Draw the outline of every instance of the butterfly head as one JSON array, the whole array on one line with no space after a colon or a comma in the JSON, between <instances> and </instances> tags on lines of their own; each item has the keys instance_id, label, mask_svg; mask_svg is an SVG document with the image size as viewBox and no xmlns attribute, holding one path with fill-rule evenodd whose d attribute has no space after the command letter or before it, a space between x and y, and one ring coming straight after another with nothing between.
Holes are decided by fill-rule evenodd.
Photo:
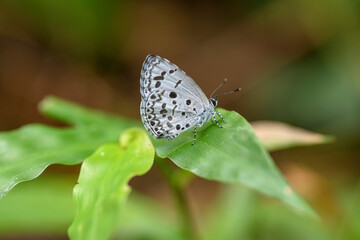
<instances>
[{"instance_id":1,"label":"butterfly head","mask_svg":"<svg viewBox=\"0 0 360 240\"><path fill-rule=\"evenodd\" d=\"M217 97L215 98L209 98L209 101L211 105L215 108L217 106L218 102L218 98Z\"/></svg>"}]
</instances>

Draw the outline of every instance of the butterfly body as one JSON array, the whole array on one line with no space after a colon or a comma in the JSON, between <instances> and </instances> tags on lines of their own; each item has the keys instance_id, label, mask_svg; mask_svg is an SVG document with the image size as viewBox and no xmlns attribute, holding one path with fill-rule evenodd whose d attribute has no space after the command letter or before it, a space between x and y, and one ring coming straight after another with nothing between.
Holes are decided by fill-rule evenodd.
<instances>
[{"instance_id":1,"label":"butterfly body","mask_svg":"<svg viewBox=\"0 0 360 240\"><path fill-rule=\"evenodd\" d=\"M216 111L217 99L212 98L208 99L198 85L183 71L174 64L164 58L154 55L148 55L145 60L141 71L140 84L141 101L140 108L141 117L145 127L155 138L166 138L166 140L173 139L183 132L195 126L195 133L194 142L196 135L196 127L201 126L212 117L220 127L215 118Z\"/></svg>"}]
</instances>

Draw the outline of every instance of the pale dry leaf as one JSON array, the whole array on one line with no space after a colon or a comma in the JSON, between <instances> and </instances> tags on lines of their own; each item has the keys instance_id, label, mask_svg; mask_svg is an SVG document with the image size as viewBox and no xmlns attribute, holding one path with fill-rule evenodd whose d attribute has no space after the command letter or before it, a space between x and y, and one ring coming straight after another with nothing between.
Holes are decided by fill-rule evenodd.
<instances>
[{"instance_id":1,"label":"pale dry leaf","mask_svg":"<svg viewBox=\"0 0 360 240\"><path fill-rule=\"evenodd\" d=\"M320 144L331 142L333 139L332 137L313 132L296 127L284 123L272 121L257 121L251 123L252 126L257 136L266 148L266 149L271 151L276 150L283 149L296 146L302 146Z\"/></svg>"}]
</instances>

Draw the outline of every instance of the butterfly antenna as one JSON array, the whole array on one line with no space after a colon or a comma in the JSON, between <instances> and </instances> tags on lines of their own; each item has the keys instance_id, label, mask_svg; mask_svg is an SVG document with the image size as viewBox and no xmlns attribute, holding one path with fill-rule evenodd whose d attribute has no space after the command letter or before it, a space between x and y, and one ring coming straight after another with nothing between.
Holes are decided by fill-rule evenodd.
<instances>
[{"instance_id":1,"label":"butterfly antenna","mask_svg":"<svg viewBox=\"0 0 360 240\"><path fill-rule=\"evenodd\" d=\"M237 88L237 89L227 92L216 95L214 98L217 98L219 96L225 95L236 92L241 90L241 88Z\"/></svg>"},{"instance_id":2,"label":"butterfly antenna","mask_svg":"<svg viewBox=\"0 0 360 240\"><path fill-rule=\"evenodd\" d=\"M211 99L213 95L213 94L217 92L216 91L222 87L227 81L226 77L223 82L214 90L210 96Z\"/></svg>"}]
</instances>

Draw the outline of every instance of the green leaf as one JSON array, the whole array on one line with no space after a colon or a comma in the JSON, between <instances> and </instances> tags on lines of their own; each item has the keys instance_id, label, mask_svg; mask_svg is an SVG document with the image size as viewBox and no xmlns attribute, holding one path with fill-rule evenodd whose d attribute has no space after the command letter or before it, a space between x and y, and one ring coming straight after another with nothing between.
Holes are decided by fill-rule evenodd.
<instances>
[{"instance_id":1,"label":"green leaf","mask_svg":"<svg viewBox=\"0 0 360 240\"><path fill-rule=\"evenodd\" d=\"M144 131L137 129L129 129L121 136L119 144L108 144L101 147L91 156L84 161L80 174L78 182L74 189L74 197L75 217L73 222L69 229L69 235L71 239L84 239L89 240L94 239L98 240L105 239L109 239L116 225L116 221L121 212L121 208L130 191L128 184L129 180L135 175L140 175L145 173L152 167L154 156L154 149L150 141Z\"/></svg>"},{"instance_id":2,"label":"green leaf","mask_svg":"<svg viewBox=\"0 0 360 240\"><path fill-rule=\"evenodd\" d=\"M44 100L41 105L41 109L49 116L75 125L75 127L69 128L56 128L38 124L31 124L12 131L0 133L0 198L4 197L16 184L33 179L40 175L46 167L52 164L78 164L95 151L95 149L105 143L116 142L118 138L123 131L131 126L138 126L136 122L131 121L118 117L85 108L54 97L49 97Z\"/></svg>"},{"instance_id":3,"label":"green leaf","mask_svg":"<svg viewBox=\"0 0 360 240\"><path fill-rule=\"evenodd\" d=\"M259 121L253 122L251 124L257 136L261 142L268 151L273 151L278 150L285 149L297 146L306 146L311 145L328 143L334 141L333 137L324 135L317 133L312 132L280 122L268 121Z\"/></svg>"},{"instance_id":4,"label":"green leaf","mask_svg":"<svg viewBox=\"0 0 360 240\"><path fill-rule=\"evenodd\" d=\"M250 125L245 119L235 112L231 112L219 109L227 123L222 123L223 128L218 128L215 124L208 122L202 129L198 131L198 136L194 145L190 145L193 139L193 131L187 131L171 141L158 140L154 142L157 154L161 157L168 157L178 166L206 179L229 183L240 183L269 196L274 197L279 199L301 212L313 216L317 216L314 212L302 198L295 192L284 178L259 140L256 136Z\"/></svg>"},{"instance_id":5,"label":"green leaf","mask_svg":"<svg viewBox=\"0 0 360 240\"><path fill-rule=\"evenodd\" d=\"M40 112L44 115L62 122L77 126L78 127L101 128L105 130L110 128L124 130L122 129L137 126L141 126L138 121L131 120L118 116L88 108L84 106L71 102L65 100L57 97L51 96L47 96L44 100L40 102L39 107Z\"/></svg>"},{"instance_id":6,"label":"green leaf","mask_svg":"<svg viewBox=\"0 0 360 240\"><path fill-rule=\"evenodd\" d=\"M116 141L122 132L126 129L135 126L143 127L140 121L133 121L120 117L93 110L55 97L47 97L40 105L40 109L43 114L74 126L69 128L56 128L38 124L33 124L25 126L17 130L0 133L0 198L6 195L7 192L20 182L33 179L39 175L48 165L55 164L78 164L103 144ZM212 131L199 131L199 137L196 144L189 150L193 150L203 146L206 148L208 143L217 147L220 145L214 143L214 140L232 141L236 132L231 132L239 128L240 133L238 138L243 138L248 136L242 132L251 131L248 125L244 128L235 121L225 124L223 129L219 129L210 122L205 125ZM179 142L192 140L193 136L192 131L185 132L178 138L168 142L163 141L159 146L158 152L164 156L172 149L177 149L182 146L176 146ZM239 182L238 180L224 178L213 177L213 174L201 174L202 171L208 171L205 161L205 167L200 166L195 172L199 172L199 176L220 181ZM193 156L190 151L187 157L205 159L207 151L194 152ZM247 147L247 141L240 141L234 148L252 149ZM286 143L282 142L281 145L274 146L266 145L272 149L285 147ZM206 134L214 132L214 136L204 137L204 133ZM187 170L188 167L182 165L183 161L179 165ZM230 154L237 152L232 152L231 145L229 145ZM151 137L154 143L160 142ZM222 138L219 138L218 133L222 134ZM229 132L224 135L223 132ZM230 124L234 125L229 128ZM290 147L289 143L286 147ZM232 171L236 171L235 167Z\"/></svg>"}]
</instances>

